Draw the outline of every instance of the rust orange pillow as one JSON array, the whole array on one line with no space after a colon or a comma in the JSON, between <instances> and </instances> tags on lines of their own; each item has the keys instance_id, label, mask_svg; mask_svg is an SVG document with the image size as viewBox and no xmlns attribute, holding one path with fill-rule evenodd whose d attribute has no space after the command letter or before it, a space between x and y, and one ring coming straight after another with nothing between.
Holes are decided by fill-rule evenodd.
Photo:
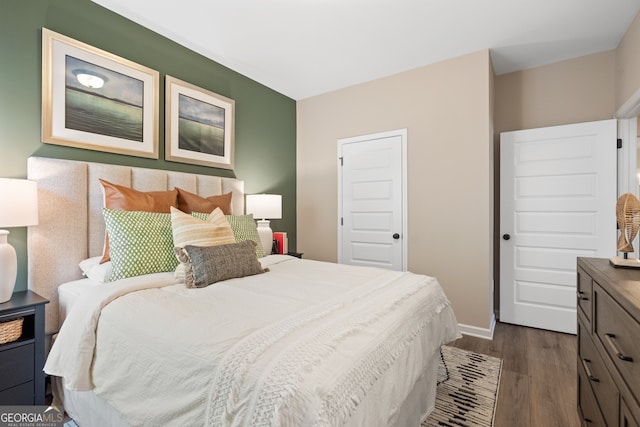
<instances>
[{"instance_id":1,"label":"rust orange pillow","mask_svg":"<svg viewBox=\"0 0 640 427\"><path fill-rule=\"evenodd\" d=\"M144 192L132 189L128 187L114 184L102 179L98 179L103 188L104 196L104 207L112 210L139 211L159 213L169 213L172 206L177 207L178 192L176 189L165 191L158 191ZM103 256L99 263L103 263L110 260L109 253L109 247L108 236L105 232L105 242Z\"/></svg>"},{"instance_id":2,"label":"rust orange pillow","mask_svg":"<svg viewBox=\"0 0 640 427\"><path fill-rule=\"evenodd\" d=\"M181 211L187 213L197 212L200 213L207 213L211 212L217 208L220 208L225 215L231 215L231 205L232 193L230 192L225 194L206 197L202 197L196 194L187 191L180 188L176 188L178 192L178 203L177 208Z\"/></svg>"}]
</instances>

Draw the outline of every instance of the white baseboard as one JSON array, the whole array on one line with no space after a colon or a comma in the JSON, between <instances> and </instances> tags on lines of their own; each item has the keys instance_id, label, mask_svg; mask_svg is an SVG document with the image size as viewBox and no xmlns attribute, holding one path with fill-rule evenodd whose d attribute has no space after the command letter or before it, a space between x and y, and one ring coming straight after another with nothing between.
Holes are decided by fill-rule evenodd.
<instances>
[{"instance_id":1,"label":"white baseboard","mask_svg":"<svg viewBox=\"0 0 640 427\"><path fill-rule=\"evenodd\" d=\"M490 329L476 327L462 324L458 324L460 330L463 335L467 335L476 337L486 339L492 340L495 328L496 323L496 319L494 315L491 316Z\"/></svg>"}]
</instances>

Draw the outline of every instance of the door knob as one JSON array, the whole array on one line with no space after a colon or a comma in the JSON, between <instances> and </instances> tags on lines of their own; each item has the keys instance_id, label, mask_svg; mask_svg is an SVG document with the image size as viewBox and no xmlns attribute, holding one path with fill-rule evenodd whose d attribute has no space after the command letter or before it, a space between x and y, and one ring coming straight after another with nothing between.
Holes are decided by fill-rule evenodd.
<instances>
[{"instance_id":1,"label":"door knob","mask_svg":"<svg viewBox=\"0 0 640 427\"><path fill-rule=\"evenodd\" d=\"M509 234L505 234L501 237L505 240L510 240L511 236Z\"/></svg>"},{"instance_id":2,"label":"door knob","mask_svg":"<svg viewBox=\"0 0 640 427\"><path fill-rule=\"evenodd\" d=\"M398 233L394 233L392 237L394 238L392 239L397 239L395 240L399 239L400 235Z\"/></svg>"}]
</instances>

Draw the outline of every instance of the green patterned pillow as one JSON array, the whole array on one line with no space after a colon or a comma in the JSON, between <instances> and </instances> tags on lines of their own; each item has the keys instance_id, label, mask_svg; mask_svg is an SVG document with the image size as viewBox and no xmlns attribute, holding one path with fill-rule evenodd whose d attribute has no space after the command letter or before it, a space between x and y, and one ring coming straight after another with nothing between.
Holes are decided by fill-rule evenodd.
<instances>
[{"instance_id":1,"label":"green patterned pillow","mask_svg":"<svg viewBox=\"0 0 640 427\"><path fill-rule=\"evenodd\" d=\"M260 258L264 256L264 252L259 235L257 231L257 226L252 214L246 215L225 215L231 227L237 243L247 240L253 240L256 244L256 252L258 257ZM203 220L207 219L209 214L203 213L195 213L194 211L193 216Z\"/></svg>"},{"instance_id":2,"label":"green patterned pillow","mask_svg":"<svg viewBox=\"0 0 640 427\"><path fill-rule=\"evenodd\" d=\"M112 272L109 281L158 272L174 271L178 264L177 260L173 251L173 240L170 214L148 212L113 210L104 208L103 212L110 243L110 256L112 263Z\"/></svg>"},{"instance_id":3,"label":"green patterned pillow","mask_svg":"<svg viewBox=\"0 0 640 427\"><path fill-rule=\"evenodd\" d=\"M227 215L226 217L231 226L234 235L237 243L247 240L252 240L256 242L256 250L258 258L264 257L264 252L260 238L257 231L257 226L252 214L247 215Z\"/></svg>"}]
</instances>

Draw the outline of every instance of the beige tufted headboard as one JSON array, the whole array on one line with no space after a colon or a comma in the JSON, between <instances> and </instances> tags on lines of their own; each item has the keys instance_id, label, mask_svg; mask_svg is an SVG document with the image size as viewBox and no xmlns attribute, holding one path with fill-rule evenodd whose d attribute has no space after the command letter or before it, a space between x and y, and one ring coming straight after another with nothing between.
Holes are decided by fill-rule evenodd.
<instances>
[{"instance_id":1,"label":"beige tufted headboard","mask_svg":"<svg viewBox=\"0 0 640 427\"><path fill-rule=\"evenodd\" d=\"M82 278L78 264L81 260L102 254L105 228L102 212L103 196L99 178L142 191L157 191L168 190L178 187L203 196L217 195L232 192L232 214L244 214L244 180L161 170L57 159L30 157L28 161L28 178L38 182L39 225L28 228L28 287L51 301L46 306L46 334L54 334L58 329L58 301L57 288L60 284Z\"/></svg>"}]
</instances>

